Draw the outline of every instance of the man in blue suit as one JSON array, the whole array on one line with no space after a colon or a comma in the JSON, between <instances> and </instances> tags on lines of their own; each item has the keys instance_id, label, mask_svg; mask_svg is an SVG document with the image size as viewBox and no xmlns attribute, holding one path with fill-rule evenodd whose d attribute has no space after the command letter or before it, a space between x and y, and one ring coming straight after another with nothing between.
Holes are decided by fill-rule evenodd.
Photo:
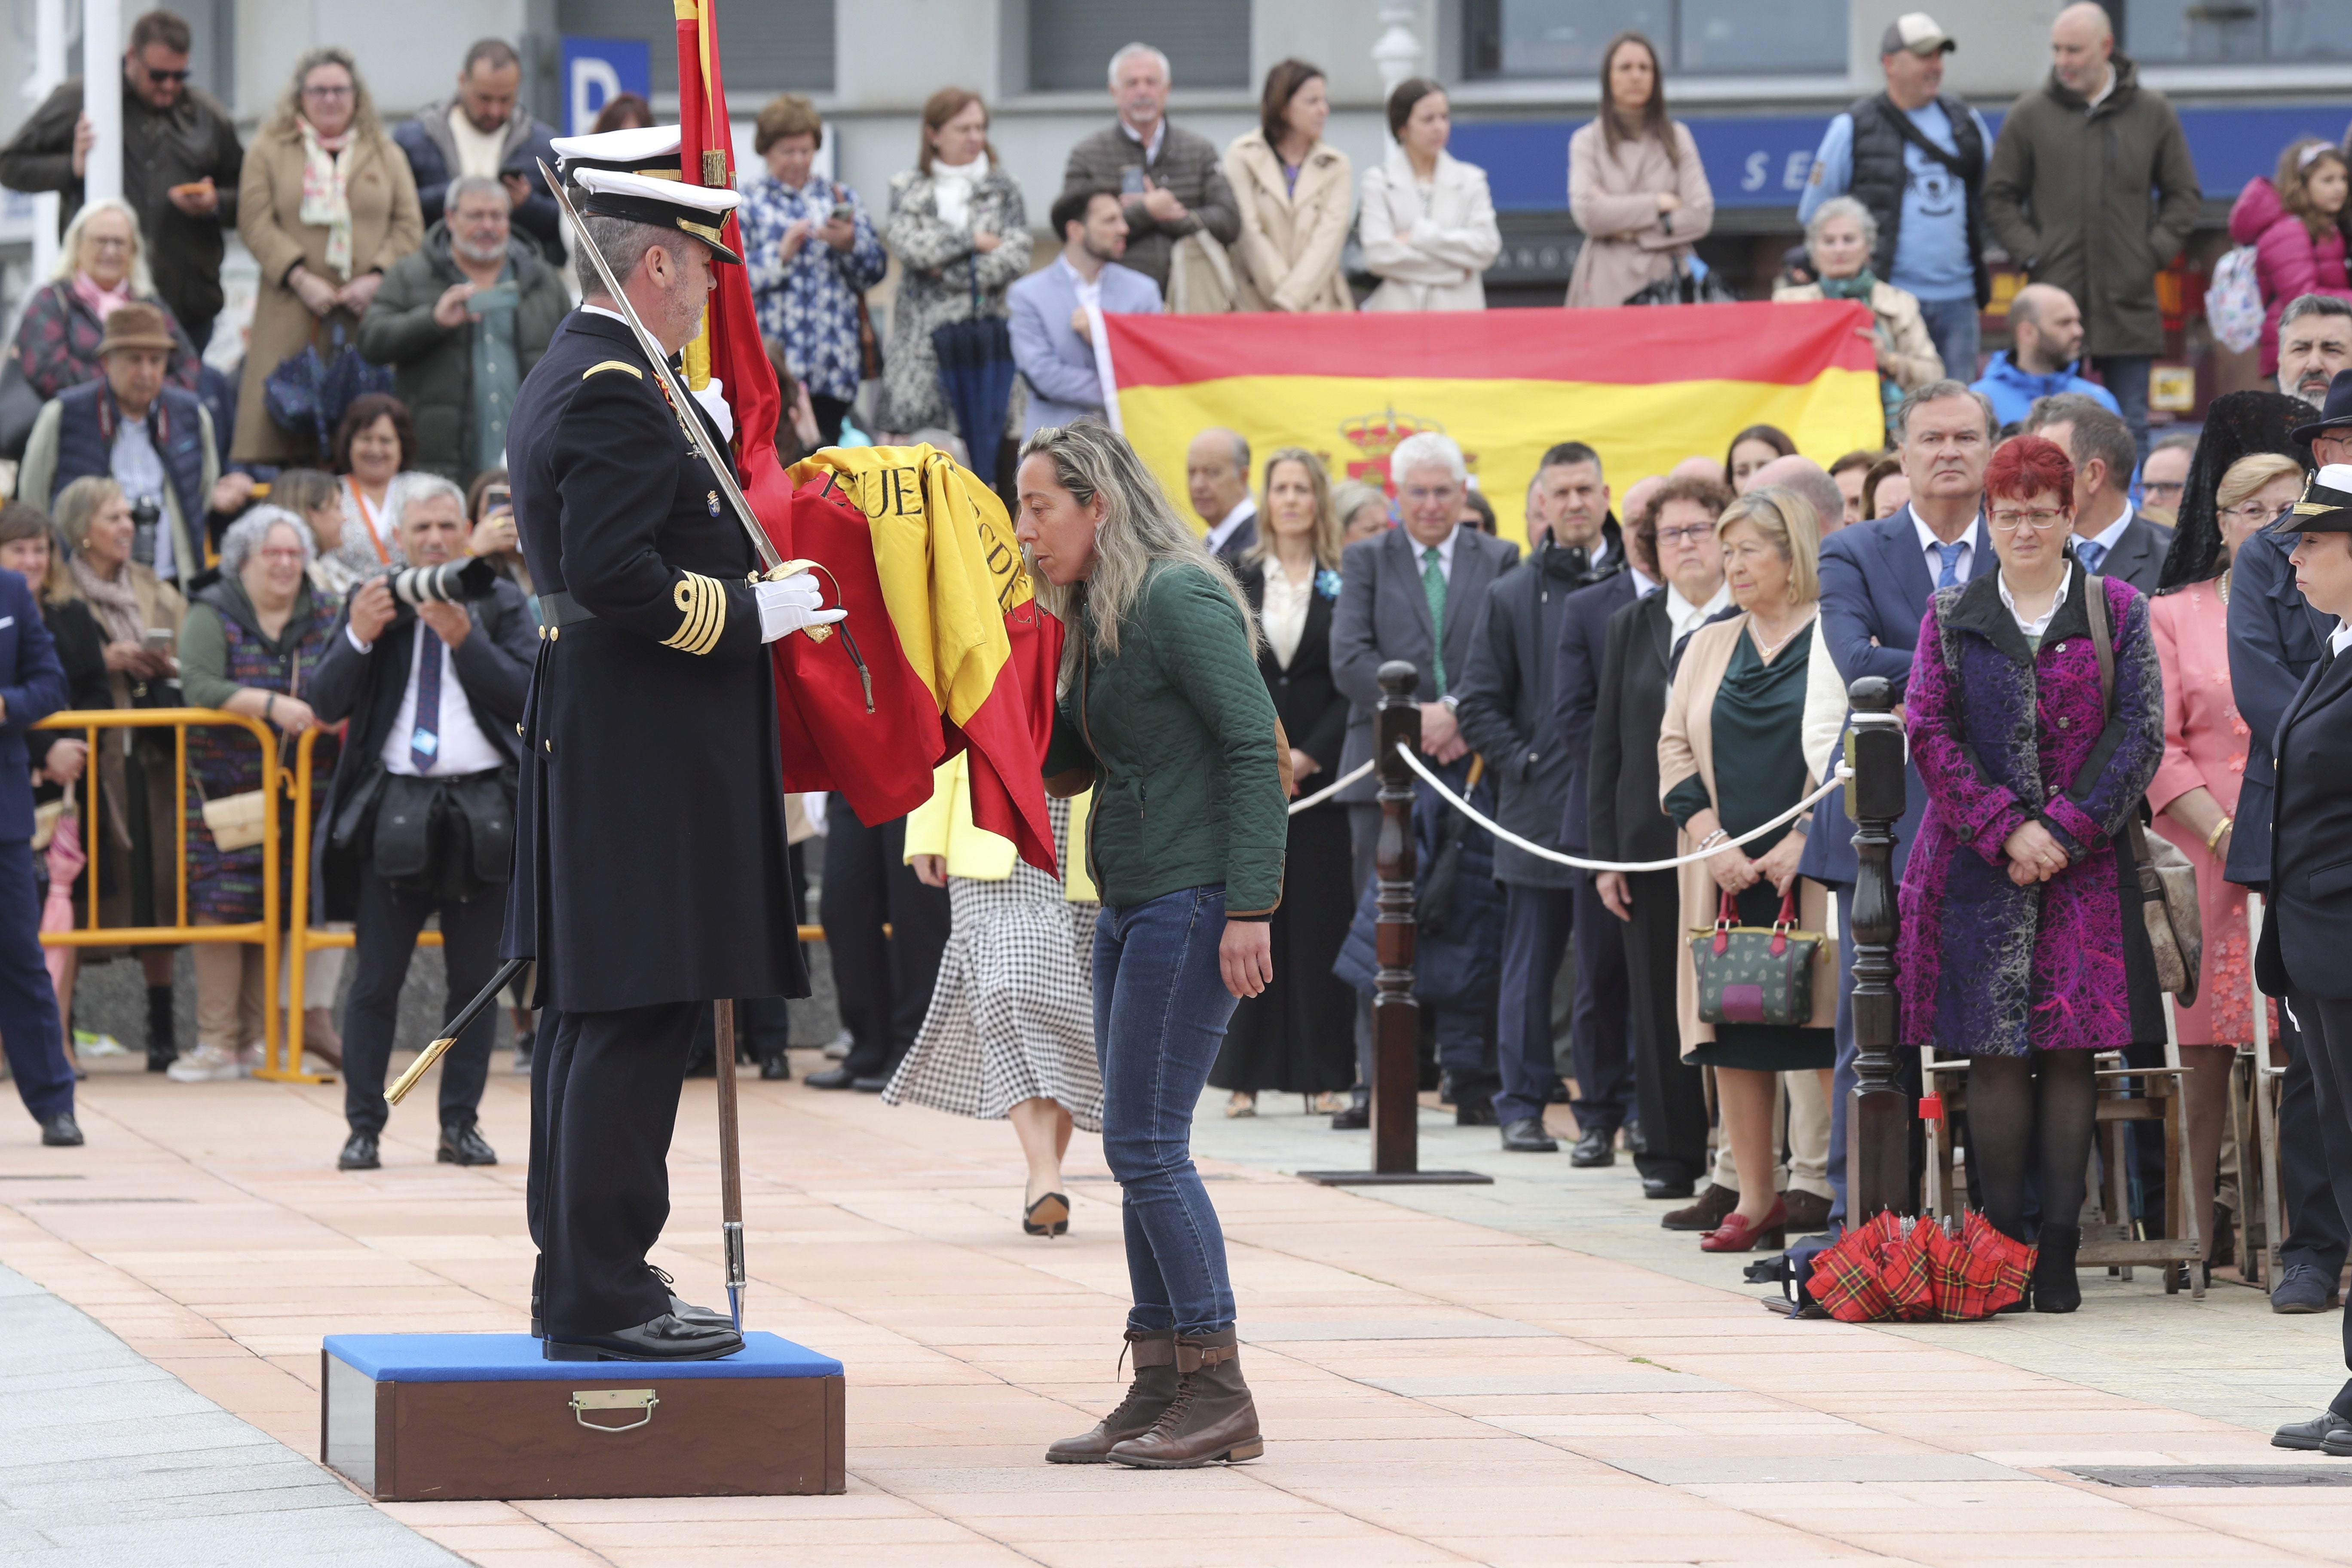
<instances>
[{"instance_id":1,"label":"man in blue suit","mask_svg":"<svg viewBox=\"0 0 2352 1568\"><path fill-rule=\"evenodd\" d=\"M1867 675L1886 678L1901 701L1928 599L1937 587L1970 581L1998 569L1981 509L1982 482L1997 428L1990 403L1958 380L1933 382L1911 394L1896 412L1903 470L1911 486L1912 502L1885 518L1848 527L1823 540L1821 551L1820 634L1844 685ZM1855 1079L1851 992L1853 952L1850 921L1839 921L1842 962L1828 1173L1835 1194L1830 1216L1833 1226L1843 1218L1845 1197L1845 1114ZM1858 868L1842 794L1833 793L1819 806L1800 870L1839 891L1847 909ZM1906 811L1898 826L1893 866L1898 881L1923 816L1927 796L1916 770L1906 766Z\"/></svg>"},{"instance_id":2,"label":"man in blue suit","mask_svg":"<svg viewBox=\"0 0 2352 1568\"><path fill-rule=\"evenodd\" d=\"M1105 415L1107 377L1100 366L1101 316L1107 313L1159 313L1162 307L1159 287L1150 277L1118 264L1129 236L1119 192L1107 187L1073 187L1055 199L1049 218L1064 243L1061 257L1054 263L1014 282L1008 291L1013 359L1031 387L1027 431L1066 425L1086 415Z\"/></svg>"},{"instance_id":3,"label":"man in blue suit","mask_svg":"<svg viewBox=\"0 0 2352 1568\"><path fill-rule=\"evenodd\" d=\"M29 726L68 705L68 689L64 671L32 592L17 573L0 569L0 1044L20 1096L49 1146L79 1146L85 1141L74 1116L74 1072L64 1047L56 996L38 939L41 907L30 845L35 822L26 738Z\"/></svg>"}]
</instances>

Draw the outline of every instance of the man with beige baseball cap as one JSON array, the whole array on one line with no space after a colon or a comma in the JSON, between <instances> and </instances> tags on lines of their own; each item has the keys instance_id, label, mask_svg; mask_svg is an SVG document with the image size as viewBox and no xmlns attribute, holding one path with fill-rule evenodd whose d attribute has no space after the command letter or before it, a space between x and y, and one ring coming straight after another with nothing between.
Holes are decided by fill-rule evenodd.
<instances>
[{"instance_id":1,"label":"man with beige baseball cap","mask_svg":"<svg viewBox=\"0 0 2352 1568\"><path fill-rule=\"evenodd\" d=\"M1818 152L1799 209L1800 222L1809 222L1822 201L1851 194L1871 211L1879 235L1871 268L1876 279L1914 295L1948 375L1969 382L1979 374L1978 311L1990 297L1979 212L1979 190L1992 137L1981 119L1963 100L1940 95L1944 57L1958 47L1938 23L1925 12L1910 12L1890 23L1881 39L1885 91L1859 100L1832 120Z\"/></svg>"}]
</instances>

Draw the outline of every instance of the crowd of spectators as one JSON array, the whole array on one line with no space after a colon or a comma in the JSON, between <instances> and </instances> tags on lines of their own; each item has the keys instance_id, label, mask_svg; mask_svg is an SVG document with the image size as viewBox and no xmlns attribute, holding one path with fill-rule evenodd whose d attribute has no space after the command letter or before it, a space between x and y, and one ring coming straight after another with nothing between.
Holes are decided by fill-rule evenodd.
<instances>
[{"instance_id":1,"label":"crowd of spectators","mask_svg":"<svg viewBox=\"0 0 2352 1568\"><path fill-rule=\"evenodd\" d=\"M2200 1001L2179 1011L2199 1213L2216 1203L2228 1063L2252 1035L2239 812L2268 811L2261 713L2235 703L2234 573L2294 591L2262 528L2293 499L2313 448L2285 436L2352 363L2344 150L2302 139L2237 197L2231 235L2254 249L2273 401L2195 437L2148 437L2148 365L2162 347L2154 279L2186 241L2201 195L2177 116L2119 52L2103 9L2077 4L2052 23L2050 79L2011 107L1998 135L1941 81L1955 38L1920 12L1887 26L1880 90L1832 120L1799 209L1805 246L1771 297L1866 305L1885 426L1824 469L1775 426L1694 431L1669 472L1615 477L1576 431L1559 432L1523 501L1524 560L1454 440L1425 431L1395 448L1383 483L1339 480L1315 454L1212 426L1190 444L1185 501L1263 633L1256 670L1288 737L1294 797L1369 759L1381 665L1414 664L1430 760L1517 837L1547 850L1627 863L1711 851L1676 872L1584 873L1427 810L1428 861L1457 868L1424 933L1465 960L1424 984L1430 1057L1456 1118L1528 1154L1558 1152L1545 1108L1567 1101L1583 1168L1631 1154L1645 1192L1708 1250L1742 1251L1843 1217L1843 1100L1852 1085L1851 932L1824 944L1807 1018L1706 1023L1684 932L1721 920L1822 931L1857 874L1839 798L1759 840L1727 847L1829 775L1853 678L1922 679L1906 710L1917 759L1900 839L1908 984L1944 980L1906 1014L1906 1038L1970 1055L1979 1079L1969 1175L1995 1224L2065 1249L2094 1052L2148 1047L2140 977L2117 977L2082 1026L1980 1019L1946 1000L2034 985L2113 900L2117 827L2143 802L2196 866L2210 936ZM330 840L390 791L453 803L504 765L535 612L505 498L507 412L572 303L556 207L537 170L554 135L520 100L518 56L496 38L467 49L449 96L387 126L348 50L307 51L249 147L187 76L187 26L162 11L139 19L123 58L124 198L81 200L90 135L79 80L58 89L0 154L0 183L65 195L59 269L28 299L0 384L0 445L22 447L0 555L32 583L74 707L220 707L294 735L350 721L316 756ZM749 281L786 398L781 449L914 438L990 449L1105 414L1104 316L1143 312L1479 310L1501 239L1485 172L1452 155L1446 89L1417 77L1389 94L1385 155L1360 173L1327 137L1327 78L1296 58L1266 72L1255 126L1223 149L1169 118L1170 61L1139 42L1108 62L1115 119L1072 146L1061 186L1036 212L993 148L982 95L948 86L924 103L913 160L876 206L818 168L828 129L810 100L786 94L761 109L740 215ZM1099 1115L1103 1089L1070 1038L1036 1057L1006 1106L940 1074L922 1042L981 1031L1002 1000L974 923L1016 919L1054 939L1090 894L976 856L946 785L939 821L866 825L837 797L822 809L824 916L849 1050L807 1082L1014 1119L1031 1159L1024 1223L1051 1235L1062 1143ZM1241 1002L1206 1074L1235 1116L1292 1093L1345 1131L1368 1122L1370 1002L1345 983L1381 820L1368 781L1289 819L1287 895L1270 921L1272 987ZM1649 38L1626 32L1601 51L1600 110L1565 149L1568 204L1583 235L1565 302L1610 307L1697 284L1715 202ZM258 750L225 730L191 733L189 797L173 800L167 742L45 741L27 771L52 795L96 767L106 853L92 897L108 924L176 924L173 842L185 823L192 925L258 919L262 849L215 841L211 808L258 787ZM404 865L355 840L306 921L358 920L359 974L339 1034L332 955L311 955L305 1041L352 1086L346 1168L373 1164L391 1012L416 926L441 919L455 997L487 969L485 881ZM145 947L151 1068L192 1081L249 1072L259 1035L259 949L197 943L198 1039L173 1037L168 947ZM2092 577L2105 584L2126 726L2069 805L1986 839L1990 796L2031 797L2105 728L2080 658ZM1000 320L1022 381L1000 427L972 429L941 374L936 332ZM469 555L493 563L499 591L470 609L394 612L383 573ZM230 229L259 264L258 295L236 374L208 366ZM1962 701L2041 705L2045 751L1976 766ZM443 1158L495 1159L474 1127L488 1026L443 1079ZM1994 878L1979 906L2029 972L1985 979L1980 933L1937 920L1950 879ZM270 395L280 365L313 351L343 379L333 407L289 416ZM2309 1146L2289 1196L2317 1269L2341 1230ZM2000 252L2026 275L1989 360L1977 334ZM2027 700L2000 685L2023 661L2066 664ZM622 98L596 129L651 128L646 104ZM776 1077L782 1022L746 1013ZM2273 637L2282 681L2300 657L2292 626Z\"/></svg>"}]
</instances>

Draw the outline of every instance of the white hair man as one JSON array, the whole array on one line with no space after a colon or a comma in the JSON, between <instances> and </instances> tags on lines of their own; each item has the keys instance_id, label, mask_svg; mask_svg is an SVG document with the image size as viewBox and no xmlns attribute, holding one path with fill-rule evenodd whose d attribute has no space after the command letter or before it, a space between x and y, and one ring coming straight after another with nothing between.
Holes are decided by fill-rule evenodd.
<instances>
[{"instance_id":1,"label":"white hair man","mask_svg":"<svg viewBox=\"0 0 2352 1568\"><path fill-rule=\"evenodd\" d=\"M1146 42L1132 42L1117 50L1108 63L1109 88L1117 108L1117 122L1080 140L1071 150L1065 171L1064 189L1100 188L1121 192L1129 235L1122 264L1151 278L1165 297L1169 289L1171 255L1177 242L1192 234L1206 234L1215 245L1231 246L1239 237L1240 221L1236 201L1222 172L1218 149L1210 140L1171 123L1164 112L1172 80L1166 54Z\"/></svg>"},{"instance_id":2,"label":"white hair man","mask_svg":"<svg viewBox=\"0 0 2352 1568\"><path fill-rule=\"evenodd\" d=\"M691 400L666 395L659 365L697 332L719 266L739 264L719 236L737 193L594 166L599 137L562 147L585 215L583 300L523 384L509 428L515 520L546 623L524 732L504 958L537 960L537 1005L548 1009L535 1052L530 1219L540 1252L537 1299L549 1360L698 1360L730 1353L742 1344L728 1315L687 1305L645 1261L667 1214L666 1163L677 1096L696 1026L715 999L807 994L789 877L773 668L764 645L795 629L835 620L809 576L753 584L758 559L712 466L730 459L720 430ZM616 295L587 258L592 244L620 285ZM632 313L654 340L650 354L625 317Z\"/></svg>"},{"instance_id":3,"label":"white hair man","mask_svg":"<svg viewBox=\"0 0 2352 1568\"><path fill-rule=\"evenodd\" d=\"M1456 687L1470 660L1473 634L1490 585L1517 563L1517 545L1460 525L1469 473L1461 447L1442 432L1422 431L1402 440L1391 454L1389 471L1403 525L1348 547L1342 557L1340 598L1332 620L1333 680L1354 706L1340 764L1343 773L1373 755L1373 716L1380 700L1379 671L1386 661L1405 660L1417 669L1424 750L1432 761L1460 775L1468 749L1456 720ZM1440 1011L1439 1053L1452 1079L1458 1123L1494 1126L1493 1093L1499 1085L1480 1008L1478 1018L1459 1022ZM1380 816L1370 779L1340 794L1349 805L1358 893L1370 876ZM1358 1035L1360 1081L1356 1103L1335 1117L1334 1126L1368 1126L1369 1010L1360 1010Z\"/></svg>"}]
</instances>

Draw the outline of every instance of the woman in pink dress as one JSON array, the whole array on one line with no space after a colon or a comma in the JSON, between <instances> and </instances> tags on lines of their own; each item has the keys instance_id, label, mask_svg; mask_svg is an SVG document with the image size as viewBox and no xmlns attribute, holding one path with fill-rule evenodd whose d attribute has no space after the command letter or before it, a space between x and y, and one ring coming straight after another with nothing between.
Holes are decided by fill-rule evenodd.
<instances>
[{"instance_id":1,"label":"woman in pink dress","mask_svg":"<svg viewBox=\"0 0 2352 1568\"><path fill-rule=\"evenodd\" d=\"M2163 677L2166 726L2164 759L2148 791L2158 831L2181 849L2196 868L2204 948L2196 1004L2175 1011L2187 1085L2193 1198L2200 1223L2212 1212L2218 1156L2226 1111L2229 1078L2237 1047L2253 1040L2252 968L2244 888L2223 879L2231 826L2252 734L2234 705L2230 676L2227 616L2234 556L2240 543L2291 507L2302 489L2303 471L2294 458L2265 452L2242 458L2223 473L2215 500L2221 541L2212 576L2162 591L2151 603L2151 627Z\"/></svg>"}]
</instances>

